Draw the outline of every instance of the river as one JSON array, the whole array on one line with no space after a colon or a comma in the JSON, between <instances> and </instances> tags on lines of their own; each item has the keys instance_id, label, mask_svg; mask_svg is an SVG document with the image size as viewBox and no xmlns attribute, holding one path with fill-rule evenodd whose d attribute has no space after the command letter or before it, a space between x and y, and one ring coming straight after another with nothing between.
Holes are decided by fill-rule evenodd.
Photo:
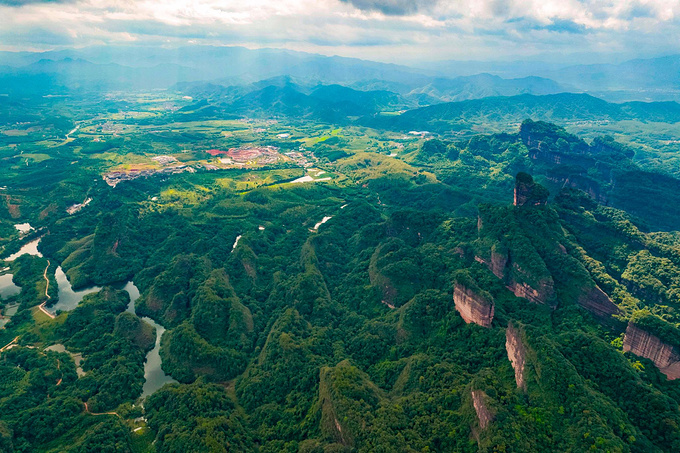
<instances>
[{"instance_id":1,"label":"river","mask_svg":"<svg viewBox=\"0 0 680 453\"><path fill-rule=\"evenodd\" d=\"M153 349L148 352L144 366L145 381L142 392L142 399L158 390L165 384L177 382L169 376L162 370L160 352L161 337L165 331L165 328L150 318L146 317L142 317L141 319L151 325L156 329L156 341ZM130 296L130 302L127 308L128 312L135 314L135 301L138 299L140 294L138 289L132 282L128 282L123 289L127 291Z\"/></svg>"},{"instance_id":2,"label":"river","mask_svg":"<svg viewBox=\"0 0 680 453\"><path fill-rule=\"evenodd\" d=\"M141 318L156 329L156 341L153 349L147 353L144 368L145 381L142 393L143 398L153 393L167 383L178 382L164 373L161 367L160 348L161 337L165 331L164 327L147 317ZM47 310L54 314L57 310L70 311L76 308L85 295L99 291L100 287L92 287L74 291L66 275L59 265L55 272L59 295L58 302ZM24 254L29 254L41 257L43 256L37 249L41 237L26 244L16 253L5 259L5 261L11 261ZM0 295L6 298L4 291L10 295L18 293L21 289L12 282L12 274L0 275ZM123 288L131 296L127 311L135 314L135 302L139 297L139 290L132 282L128 282ZM52 345L58 349L64 345ZM10 316L14 313L6 313L5 316ZM238 243L238 237L234 247ZM75 364L79 366L79 360Z\"/></svg>"},{"instance_id":3,"label":"river","mask_svg":"<svg viewBox=\"0 0 680 453\"><path fill-rule=\"evenodd\" d=\"M98 291L102 288L95 286L76 291L72 287L66 275L60 266L56 268L55 275L58 287L58 299L57 303L47 309L51 314L56 314L57 310L66 311L70 311L76 308L85 295Z\"/></svg>"}]
</instances>

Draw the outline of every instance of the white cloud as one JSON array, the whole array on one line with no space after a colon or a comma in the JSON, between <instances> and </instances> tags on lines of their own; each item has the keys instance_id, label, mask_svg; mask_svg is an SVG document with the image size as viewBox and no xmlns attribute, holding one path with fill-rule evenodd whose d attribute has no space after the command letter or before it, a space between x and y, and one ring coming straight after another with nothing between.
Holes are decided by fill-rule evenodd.
<instances>
[{"instance_id":1,"label":"white cloud","mask_svg":"<svg viewBox=\"0 0 680 453\"><path fill-rule=\"evenodd\" d=\"M192 0L51 0L0 0L0 5L14 4L22 6L0 6L0 47L7 49L52 48L60 46L83 46L95 43L136 41L142 43L167 42L186 43L190 41L213 44L283 47L326 53L340 53L370 58L398 61L405 58L490 58L565 50L600 51L608 46L614 51L632 54L648 51L673 51L669 35L677 35L680 15L680 0L480 0L473 2L458 0Z\"/></svg>"}]
</instances>

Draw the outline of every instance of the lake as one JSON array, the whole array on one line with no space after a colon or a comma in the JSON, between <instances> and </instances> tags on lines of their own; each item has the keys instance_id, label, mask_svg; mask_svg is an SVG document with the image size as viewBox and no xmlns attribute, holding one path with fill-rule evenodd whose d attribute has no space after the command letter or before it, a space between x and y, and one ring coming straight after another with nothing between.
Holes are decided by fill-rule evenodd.
<instances>
[{"instance_id":1,"label":"lake","mask_svg":"<svg viewBox=\"0 0 680 453\"><path fill-rule=\"evenodd\" d=\"M85 295L98 291L102 288L96 286L83 289L78 291L74 291L66 275L60 266L55 269L55 275L58 287L58 302L54 305L46 309L51 313L56 314L57 310L66 311L70 311L76 308Z\"/></svg>"},{"instance_id":2,"label":"lake","mask_svg":"<svg viewBox=\"0 0 680 453\"><path fill-rule=\"evenodd\" d=\"M150 318L146 317L142 317L141 319L151 325L156 329L156 341L153 349L147 353L144 369L145 382L143 386L142 395L142 399L158 390L165 384L177 382L169 376L162 370L160 352L161 337L165 331L165 328ZM130 296L130 302L127 308L128 312L135 314L135 302L139 297L139 290L132 282L128 282L123 289L127 291Z\"/></svg>"},{"instance_id":3,"label":"lake","mask_svg":"<svg viewBox=\"0 0 680 453\"><path fill-rule=\"evenodd\" d=\"M12 280L13 276L12 274L4 274L0 276L0 300L18 294L21 290L21 288L15 284L14 284Z\"/></svg>"}]
</instances>

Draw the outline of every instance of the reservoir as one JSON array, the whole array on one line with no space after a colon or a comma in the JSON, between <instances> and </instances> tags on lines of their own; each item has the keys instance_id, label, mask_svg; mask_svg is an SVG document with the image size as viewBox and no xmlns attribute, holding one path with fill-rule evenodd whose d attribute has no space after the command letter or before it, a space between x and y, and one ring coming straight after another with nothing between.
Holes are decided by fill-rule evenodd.
<instances>
[{"instance_id":1,"label":"reservoir","mask_svg":"<svg viewBox=\"0 0 680 453\"><path fill-rule=\"evenodd\" d=\"M156 329L156 341L153 349L148 352L144 366L144 371L145 381L142 392L142 399L158 390L165 384L177 382L165 373L161 367L160 348L161 338L166 329L150 318L146 317L142 317L141 319L151 325ZM128 282L123 289L127 291L130 296L130 302L127 309L128 312L135 314L135 302L139 297L139 290L132 282Z\"/></svg>"},{"instance_id":2,"label":"reservoir","mask_svg":"<svg viewBox=\"0 0 680 453\"><path fill-rule=\"evenodd\" d=\"M96 286L83 289L78 291L74 291L66 275L60 266L55 269L55 275L58 286L58 302L47 310L56 315L57 310L66 311L70 311L76 308L85 295L98 291L102 288Z\"/></svg>"},{"instance_id":3,"label":"reservoir","mask_svg":"<svg viewBox=\"0 0 680 453\"><path fill-rule=\"evenodd\" d=\"M12 261L24 254L34 255L35 256L42 257L42 254L38 250L38 245L41 239L42 238L37 238L27 243L17 252L4 259L6 261Z\"/></svg>"},{"instance_id":4,"label":"reservoir","mask_svg":"<svg viewBox=\"0 0 680 453\"><path fill-rule=\"evenodd\" d=\"M12 280L13 276L12 274L5 274L0 276L0 300L17 294L20 292L21 288L15 284L14 284Z\"/></svg>"}]
</instances>

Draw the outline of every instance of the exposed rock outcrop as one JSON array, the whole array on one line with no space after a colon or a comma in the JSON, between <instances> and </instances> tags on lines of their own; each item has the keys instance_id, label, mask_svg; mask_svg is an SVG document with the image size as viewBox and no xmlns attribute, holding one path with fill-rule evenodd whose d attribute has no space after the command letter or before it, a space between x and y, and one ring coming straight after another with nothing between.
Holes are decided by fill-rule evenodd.
<instances>
[{"instance_id":1,"label":"exposed rock outcrop","mask_svg":"<svg viewBox=\"0 0 680 453\"><path fill-rule=\"evenodd\" d=\"M524 298L532 302L540 304L549 304L554 298L554 284L551 278L550 279L542 280L534 287L526 283L520 283L514 280L510 281L507 286L515 295L515 296Z\"/></svg>"},{"instance_id":2,"label":"exposed rock outcrop","mask_svg":"<svg viewBox=\"0 0 680 453\"><path fill-rule=\"evenodd\" d=\"M589 288L584 288L580 296L576 302L598 318L606 320L610 319L613 315L617 315L621 313L621 311L616 304L614 304L607 294L602 291L598 286L596 286Z\"/></svg>"},{"instance_id":3,"label":"exposed rock outcrop","mask_svg":"<svg viewBox=\"0 0 680 453\"><path fill-rule=\"evenodd\" d=\"M458 311L463 319L467 323L474 323L484 327L490 327L494 314L494 304L490 295L483 295L474 291L460 283L455 283L453 297L456 310Z\"/></svg>"},{"instance_id":4,"label":"exposed rock outcrop","mask_svg":"<svg viewBox=\"0 0 680 453\"><path fill-rule=\"evenodd\" d=\"M525 391L527 387L524 374L526 358L526 348L522 340L519 330L511 323L509 323L506 332L506 350L510 361L514 370L517 387Z\"/></svg>"},{"instance_id":5,"label":"exposed rock outcrop","mask_svg":"<svg viewBox=\"0 0 680 453\"><path fill-rule=\"evenodd\" d=\"M493 416L487 406L485 401L486 395L483 391L477 390L472 390L471 393L473 405L478 418L479 428L482 430L486 429L493 420Z\"/></svg>"},{"instance_id":6,"label":"exposed rock outcrop","mask_svg":"<svg viewBox=\"0 0 680 453\"><path fill-rule=\"evenodd\" d=\"M652 360L659 370L671 380L680 378L680 353L677 348L669 344L663 342L660 338L653 334L644 330L631 322L629 323L625 334L623 348L625 353L629 351L638 356Z\"/></svg>"},{"instance_id":7,"label":"exposed rock outcrop","mask_svg":"<svg viewBox=\"0 0 680 453\"><path fill-rule=\"evenodd\" d=\"M534 182L532 176L526 173L521 172L516 175L516 182L514 190L514 206L541 206L546 204L549 193L546 188L539 184Z\"/></svg>"},{"instance_id":8,"label":"exposed rock outcrop","mask_svg":"<svg viewBox=\"0 0 680 453\"><path fill-rule=\"evenodd\" d=\"M504 279L506 267L508 266L509 258L508 252L506 251L503 253L495 249L492 249L490 260L488 264L491 271L500 279Z\"/></svg>"},{"instance_id":9,"label":"exposed rock outcrop","mask_svg":"<svg viewBox=\"0 0 680 453\"><path fill-rule=\"evenodd\" d=\"M545 278L532 286L526 282L520 281L512 275L523 275L524 271L514 262L508 250L502 247L493 247L490 254L486 259L479 256L475 256L475 260L485 265L491 270L493 274L504 282L507 288L511 291L518 297L522 297L534 303L551 304L554 298L554 281L550 278Z\"/></svg>"},{"instance_id":10,"label":"exposed rock outcrop","mask_svg":"<svg viewBox=\"0 0 680 453\"><path fill-rule=\"evenodd\" d=\"M602 185L602 184L584 174L578 173L561 174L556 171L548 175L548 180L563 187L569 187L586 192L589 196L598 202L605 205L608 203L608 198L606 189ZM586 170L581 170L585 173Z\"/></svg>"}]
</instances>

